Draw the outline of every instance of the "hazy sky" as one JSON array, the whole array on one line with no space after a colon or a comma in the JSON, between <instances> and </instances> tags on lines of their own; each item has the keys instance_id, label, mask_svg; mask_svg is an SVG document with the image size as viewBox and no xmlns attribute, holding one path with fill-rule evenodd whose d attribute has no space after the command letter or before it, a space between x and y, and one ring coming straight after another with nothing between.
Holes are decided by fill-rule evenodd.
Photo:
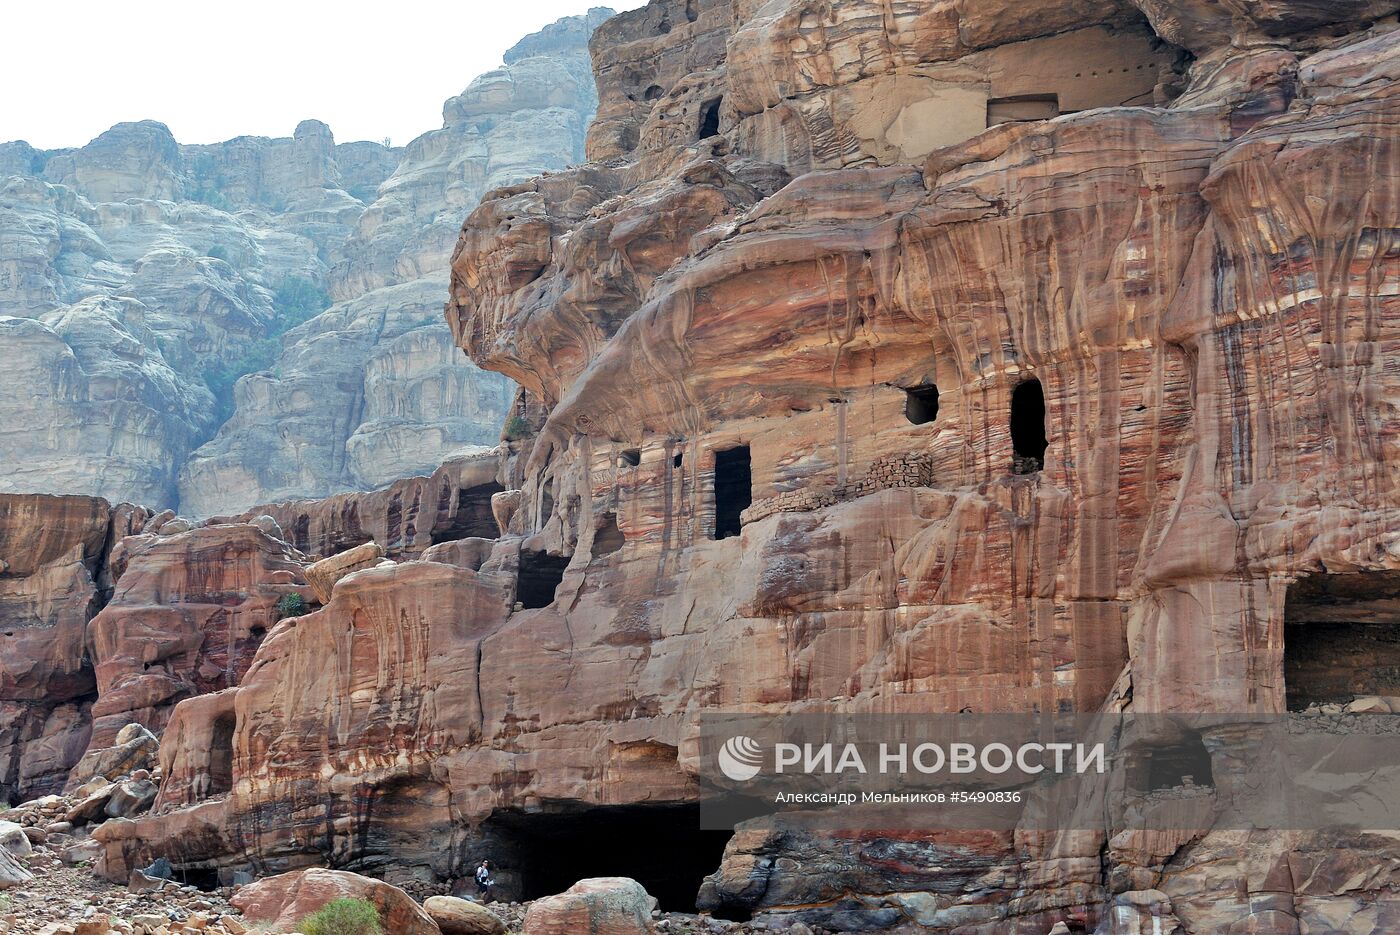
<instances>
[{"instance_id":1,"label":"hazy sky","mask_svg":"<svg viewBox=\"0 0 1400 935\"><path fill-rule=\"evenodd\" d=\"M240 135L289 136L299 120L316 117L330 125L338 142L389 137L396 146L441 125L441 102L458 93L477 75L501 64L501 54L523 36L560 17L603 4L619 10L643 6L646 0L462 0L452 3L405 0L371 3L321 2L317 0L243 0L237 3L192 3L187 0L70 0L60 5L27 2L7 4L0 56L0 141L22 139L42 149L82 145L116 122L153 119L166 123L181 143L213 143Z\"/></svg>"}]
</instances>

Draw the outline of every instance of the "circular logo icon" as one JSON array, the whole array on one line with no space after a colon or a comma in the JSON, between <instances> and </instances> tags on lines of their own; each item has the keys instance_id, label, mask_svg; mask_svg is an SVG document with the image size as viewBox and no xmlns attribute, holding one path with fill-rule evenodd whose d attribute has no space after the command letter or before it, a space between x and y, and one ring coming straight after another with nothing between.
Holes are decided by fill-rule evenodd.
<instances>
[{"instance_id":1,"label":"circular logo icon","mask_svg":"<svg viewBox=\"0 0 1400 935\"><path fill-rule=\"evenodd\" d=\"M747 781L753 779L762 769L762 750L758 742L749 737L740 735L731 738L724 743L718 754L718 761L721 772L728 778L735 781Z\"/></svg>"}]
</instances>

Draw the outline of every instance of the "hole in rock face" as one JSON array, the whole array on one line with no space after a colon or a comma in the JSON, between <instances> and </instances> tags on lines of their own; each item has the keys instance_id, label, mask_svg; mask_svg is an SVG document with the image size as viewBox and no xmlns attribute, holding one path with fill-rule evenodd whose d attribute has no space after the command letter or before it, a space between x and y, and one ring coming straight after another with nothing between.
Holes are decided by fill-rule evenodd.
<instances>
[{"instance_id":1,"label":"hole in rock face","mask_svg":"<svg viewBox=\"0 0 1400 935\"><path fill-rule=\"evenodd\" d=\"M715 491L715 540L739 535L741 528L741 515L752 503L751 455L749 445L716 452L714 481Z\"/></svg>"},{"instance_id":2,"label":"hole in rock face","mask_svg":"<svg viewBox=\"0 0 1400 935\"><path fill-rule=\"evenodd\" d=\"M1010 424L1014 455L1012 469L1013 474L1029 474L1041 470L1048 443L1045 427L1046 412L1042 386L1038 380L1029 379L1016 386L1012 394Z\"/></svg>"},{"instance_id":3,"label":"hole in rock face","mask_svg":"<svg viewBox=\"0 0 1400 935\"><path fill-rule=\"evenodd\" d=\"M937 415L939 406L939 395L937 387L931 384L928 384L906 389L905 415L910 424L919 425L934 421Z\"/></svg>"},{"instance_id":4,"label":"hole in rock face","mask_svg":"<svg viewBox=\"0 0 1400 935\"><path fill-rule=\"evenodd\" d=\"M1210 754L1199 736L1193 734L1173 744L1152 747L1146 753L1147 789L1151 791L1174 788L1186 785L1188 779L1194 786L1213 786L1213 780Z\"/></svg>"},{"instance_id":5,"label":"hole in rock face","mask_svg":"<svg viewBox=\"0 0 1400 935\"><path fill-rule=\"evenodd\" d=\"M601 807L584 811L531 813L497 812L483 827L488 838L494 839L498 880L518 880L519 899L530 900L562 892L578 881L589 877L624 876L637 880L656 898L662 911L695 912L697 894L704 877L717 869L730 832L700 830L698 805L631 805Z\"/></svg>"},{"instance_id":6,"label":"hole in rock face","mask_svg":"<svg viewBox=\"0 0 1400 935\"><path fill-rule=\"evenodd\" d=\"M1042 95L1025 95L987 100L987 126L991 127L1002 123L1021 122L1048 119L1058 116L1060 112L1057 94L1044 94Z\"/></svg>"},{"instance_id":7,"label":"hole in rock face","mask_svg":"<svg viewBox=\"0 0 1400 935\"><path fill-rule=\"evenodd\" d=\"M233 741L236 723L236 715L231 712L220 715L216 720L213 727L209 760L209 795L214 796L221 795L231 792L233 785Z\"/></svg>"},{"instance_id":8,"label":"hole in rock face","mask_svg":"<svg viewBox=\"0 0 1400 935\"><path fill-rule=\"evenodd\" d=\"M644 100L649 101L654 101L662 97L664 92L660 86L652 84L646 88L643 95Z\"/></svg>"},{"instance_id":9,"label":"hole in rock face","mask_svg":"<svg viewBox=\"0 0 1400 935\"><path fill-rule=\"evenodd\" d=\"M626 449L621 452L619 456L619 466L636 466L640 464L641 456L640 449Z\"/></svg>"},{"instance_id":10,"label":"hole in rock face","mask_svg":"<svg viewBox=\"0 0 1400 935\"><path fill-rule=\"evenodd\" d=\"M569 557L554 557L542 551L521 550L519 557L519 565L516 600L526 609L544 608L553 603L556 589L562 581L564 573L570 561Z\"/></svg>"},{"instance_id":11,"label":"hole in rock face","mask_svg":"<svg viewBox=\"0 0 1400 935\"><path fill-rule=\"evenodd\" d=\"M495 482L458 490L456 513L449 526L434 530L431 539L433 544L455 541L471 537L490 539L499 537L500 531L491 508L491 499L494 494L504 491L504 487Z\"/></svg>"},{"instance_id":12,"label":"hole in rock face","mask_svg":"<svg viewBox=\"0 0 1400 935\"><path fill-rule=\"evenodd\" d=\"M682 467L683 463L683 452L678 452L673 456L672 463L674 468L678 469Z\"/></svg>"},{"instance_id":13,"label":"hole in rock face","mask_svg":"<svg viewBox=\"0 0 1400 935\"><path fill-rule=\"evenodd\" d=\"M722 98L713 98L703 103L700 108L700 119L698 133L698 139L703 140L718 135L719 131L719 115Z\"/></svg>"},{"instance_id":14,"label":"hole in rock face","mask_svg":"<svg viewBox=\"0 0 1400 935\"><path fill-rule=\"evenodd\" d=\"M220 884L217 868L182 866L176 870L175 875L184 885L193 886L202 891L209 892L219 888Z\"/></svg>"},{"instance_id":15,"label":"hole in rock face","mask_svg":"<svg viewBox=\"0 0 1400 935\"><path fill-rule=\"evenodd\" d=\"M591 553L592 558L596 558L613 553L621 549L624 544L624 536L618 525L616 514L612 512L603 513L600 527L595 532Z\"/></svg>"},{"instance_id":16,"label":"hole in rock face","mask_svg":"<svg viewBox=\"0 0 1400 935\"><path fill-rule=\"evenodd\" d=\"M1284 610L1284 681L1287 710L1300 711L1314 704L1347 703L1362 695L1400 696L1400 571L1375 571L1343 574L1317 574L1297 581L1288 588Z\"/></svg>"}]
</instances>

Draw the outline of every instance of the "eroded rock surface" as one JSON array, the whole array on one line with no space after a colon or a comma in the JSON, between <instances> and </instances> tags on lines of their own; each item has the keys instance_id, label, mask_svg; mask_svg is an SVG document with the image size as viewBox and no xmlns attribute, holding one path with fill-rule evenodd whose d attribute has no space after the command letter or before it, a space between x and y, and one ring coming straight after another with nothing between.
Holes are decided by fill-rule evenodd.
<instances>
[{"instance_id":1,"label":"eroded rock surface","mask_svg":"<svg viewBox=\"0 0 1400 935\"><path fill-rule=\"evenodd\" d=\"M116 507L96 498L0 494L0 802L8 803L59 790L89 743L91 706L97 694L93 664L86 650L87 622L107 603L113 584L109 557L115 542L146 521L146 511L126 505Z\"/></svg>"},{"instance_id":2,"label":"eroded rock surface","mask_svg":"<svg viewBox=\"0 0 1400 935\"><path fill-rule=\"evenodd\" d=\"M1281 712L1399 694L1371 628L1395 607L1400 559L1396 494L1397 188L1400 34L1373 3L1257 5L1247 16L1209 4L765 2L660 0L606 22L592 41L602 92L587 165L495 190L467 220L455 252L448 324L475 362L521 383L498 460L467 485L445 475L315 503L264 508L306 552L334 555L366 532L407 559L341 577L325 607L277 626L236 689L179 705L161 753L175 797L154 815L102 826L102 872L117 880L162 854L203 874L276 873L324 862L408 884L448 884L491 856L506 895L558 894L558 875L592 876L600 848L655 895L778 925L999 935L1047 931L1389 931L1396 917L1393 834L1137 830L1125 813L1105 831L771 833L757 822L719 843L693 835L702 767L694 731L701 712ZM440 506L490 479L494 537L463 533ZM233 711L226 783L201 796L201 750ZM1237 759L1215 735L1204 748L1220 788L1172 787L1213 807ZM1366 665L1346 662L1354 641L1367 645Z\"/></svg>"}]
</instances>

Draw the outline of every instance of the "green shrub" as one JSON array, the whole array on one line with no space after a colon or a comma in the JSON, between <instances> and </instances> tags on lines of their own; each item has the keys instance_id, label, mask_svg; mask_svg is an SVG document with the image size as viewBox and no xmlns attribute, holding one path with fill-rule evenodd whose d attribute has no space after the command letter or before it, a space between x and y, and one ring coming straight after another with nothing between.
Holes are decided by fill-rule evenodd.
<instances>
[{"instance_id":1,"label":"green shrub","mask_svg":"<svg viewBox=\"0 0 1400 935\"><path fill-rule=\"evenodd\" d=\"M310 280L300 276L290 275L283 279L273 297L273 305L277 315L273 327L273 336L278 337L324 311L331 303L327 293Z\"/></svg>"},{"instance_id":2,"label":"green shrub","mask_svg":"<svg viewBox=\"0 0 1400 935\"><path fill-rule=\"evenodd\" d=\"M241 358L209 363L204 376L206 385L216 400L216 425L222 425L234 412L234 388L238 379L244 375L271 369L282 350L281 338L288 331L321 313L330 305L329 295L311 281L300 276L288 275L282 282L273 296L274 317L264 338L254 341ZM227 252L223 247L212 247L208 255L229 261L227 255L218 255L216 251Z\"/></svg>"},{"instance_id":3,"label":"green shrub","mask_svg":"<svg viewBox=\"0 0 1400 935\"><path fill-rule=\"evenodd\" d=\"M384 935L376 906L367 900L342 898L331 901L319 910L303 918L298 924L298 929L306 935Z\"/></svg>"},{"instance_id":4,"label":"green shrub","mask_svg":"<svg viewBox=\"0 0 1400 935\"><path fill-rule=\"evenodd\" d=\"M304 615L310 611L307 603L300 593L292 592L284 595L278 601L276 606L279 613L279 619Z\"/></svg>"},{"instance_id":5,"label":"green shrub","mask_svg":"<svg viewBox=\"0 0 1400 935\"><path fill-rule=\"evenodd\" d=\"M533 437L535 433L533 428L523 416L515 414L507 420L503 428L503 435L508 442Z\"/></svg>"}]
</instances>

